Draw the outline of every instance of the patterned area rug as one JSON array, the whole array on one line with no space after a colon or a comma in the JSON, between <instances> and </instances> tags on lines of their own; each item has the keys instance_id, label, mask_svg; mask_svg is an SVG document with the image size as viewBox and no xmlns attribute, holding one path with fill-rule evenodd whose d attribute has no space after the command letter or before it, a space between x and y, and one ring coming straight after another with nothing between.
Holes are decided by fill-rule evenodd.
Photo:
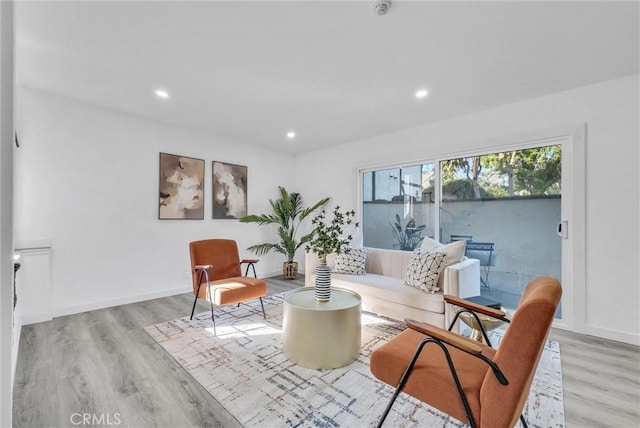
<instances>
[{"instance_id":1,"label":"patterned area rug","mask_svg":"<svg viewBox=\"0 0 640 428\"><path fill-rule=\"evenodd\" d=\"M146 331L218 401L246 427L356 427L375 426L393 392L393 388L375 379L369 372L369 357L374 349L403 330L403 324L362 313L362 352L355 362L343 368L331 370L306 369L290 363L282 352L282 294L263 298L267 317L264 321L258 302L223 308L216 310L217 337L213 335L209 313L201 313L191 321L186 317L147 327ZM525 409L525 417L530 427L564 427L564 414L559 344L548 341L541 359ZM386 427L460 427L465 425L405 394L400 394L385 422ZM499 339L499 335L494 335L492 339Z\"/></svg>"}]
</instances>

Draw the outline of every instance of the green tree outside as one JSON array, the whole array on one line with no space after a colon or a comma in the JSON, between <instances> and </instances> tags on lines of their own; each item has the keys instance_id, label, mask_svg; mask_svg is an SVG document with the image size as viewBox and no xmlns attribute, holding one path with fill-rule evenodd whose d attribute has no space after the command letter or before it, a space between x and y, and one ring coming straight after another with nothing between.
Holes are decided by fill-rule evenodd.
<instances>
[{"instance_id":1,"label":"green tree outside","mask_svg":"<svg viewBox=\"0 0 640 428\"><path fill-rule=\"evenodd\" d=\"M442 176L444 199L479 199L489 197L504 197L546 195L556 195L561 193L561 145L552 145L541 147L496 153L490 154L449 160L442 162Z\"/></svg>"}]
</instances>

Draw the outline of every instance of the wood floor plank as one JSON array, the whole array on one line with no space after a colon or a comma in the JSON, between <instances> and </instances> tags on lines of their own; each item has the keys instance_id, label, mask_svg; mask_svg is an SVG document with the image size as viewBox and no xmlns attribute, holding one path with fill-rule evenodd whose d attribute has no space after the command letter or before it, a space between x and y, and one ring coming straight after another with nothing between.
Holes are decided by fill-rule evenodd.
<instances>
[{"instance_id":1,"label":"wood floor plank","mask_svg":"<svg viewBox=\"0 0 640 428\"><path fill-rule=\"evenodd\" d=\"M72 414L87 413L114 419L117 413L121 426L151 427L240 427L239 422L230 414L168 354L144 331L144 327L190 314L194 294L187 293L179 295L57 318L51 321L23 327L14 392L14 427L73 427ZM560 342L564 385L566 426L579 428L604 427L624 428L640 426L640 352L638 347L558 330L553 330L550 339ZM268 279L268 293L273 294L287 291L304 285L304 278L301 274L296 280L287 280L277 277ZM199 300L196 309L197 313L209 311L209 303Z\"/></svg>"},{"instance_id":2,"label":"wood floor plank","mask_svg":"<svg viewBox=\"0 0 640 428\"><path fill-rule=\"evenodd\" d=\"M566 419L567 427L618 427L623 428L640 426L640 348L631 345L555 329L550 333L550 339L560 342Z\"/></svg>"}]
</instances>

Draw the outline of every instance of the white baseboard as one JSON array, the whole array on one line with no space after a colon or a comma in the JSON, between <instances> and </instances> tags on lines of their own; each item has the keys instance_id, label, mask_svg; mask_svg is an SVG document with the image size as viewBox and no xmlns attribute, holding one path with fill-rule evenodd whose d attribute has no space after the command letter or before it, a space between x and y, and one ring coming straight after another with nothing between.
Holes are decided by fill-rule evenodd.
<instances>
[{"instance_id":1,"label":"white baseboard","mask_svg":"<svg viewBox=\"0 0 640 428\"><path fill-rule=\"evenodd\" d=\"M46 312L42 313L38 313L34 314L23 315L22 324L25 325L35 324L37 323L44 322L52 320L54 315L53 312Z\"/></svg>"},{"instance_id":2,"label":"white baseboard","mask_svg":"<svg viewBox=\"0 0 640 428\"><path fill-rule=\"evenodd\" d=\"M34 314L23 314L22 319L22 325L28 325L52 320L53 318L58 317L115 306L164 297L185 293L192 292L191 283L184 286L155 292L126 296L110 299L91 302L59 308L51 312L47 312ZM266 272L258 277L265 278L275 276L282 275L282 271L276 271L272 272Z\"/></svg>"},{"instance_id":3,"label":"white baseboard","mask_svg":"<svg viewBox=\"0 0 640 428\"><path fill-rule=\"evenodd\" d=\"M92 302L79 305L70 306L56 309L53 314L53 317L57 317L79 313L89 311L127 304L159 298L166 297L189 292L192 292L192 288L190 284L189 285L150 293L146 293L110 299Z\"/></svg>"},{"instance_id":4,"label":"white baseboard","mask_svg":"<svg viewBox=\"0 0 640 428\"><path fill-rule=\"evenodd\" d=\"M282 276L282 271L275 271L273 272L267 272L260 275L259 274L259 278L263 279L276 276Z\"/></svg>"},{"instance_id":5,"label":"white baseboard","mask_svg":"<svg viewBox=\"0 0 640 428\"><path fill-rule=\"evenodd\" d=\"M585 332L589 335L611 340L630 344L640 346L640 335L613 329L591 326L587 326L587 331Z\"/></svg>"}]
</instances>

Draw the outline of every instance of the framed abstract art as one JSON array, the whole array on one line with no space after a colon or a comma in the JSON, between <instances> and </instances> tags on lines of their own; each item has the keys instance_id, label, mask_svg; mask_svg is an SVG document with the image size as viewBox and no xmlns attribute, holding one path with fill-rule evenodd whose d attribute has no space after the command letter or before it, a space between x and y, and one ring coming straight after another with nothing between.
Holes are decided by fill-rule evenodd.
<instances>
[{"instance_id":1,"label":"framed abstract art","mask_svg":"<svg viewBox=\"0 0 640 428\"><path fill-rule=\"evenodd\" d=\"M247 166L238 165L215 161L212 162L213 188L213 206L212 215L213 219L239 219L247 214Z\"/></svg>"},{"instance_id":2,"label":"framed abstract art","mask_svg":"<svg viewBox=\"0 0 640 428\"><path fill-rule=\"evenodd\" d=\"M189 219L204 220L204 215L204 160L164 153L160 153L159 174L159 204L158 219Z\"/></svg>"}]
</instances>

